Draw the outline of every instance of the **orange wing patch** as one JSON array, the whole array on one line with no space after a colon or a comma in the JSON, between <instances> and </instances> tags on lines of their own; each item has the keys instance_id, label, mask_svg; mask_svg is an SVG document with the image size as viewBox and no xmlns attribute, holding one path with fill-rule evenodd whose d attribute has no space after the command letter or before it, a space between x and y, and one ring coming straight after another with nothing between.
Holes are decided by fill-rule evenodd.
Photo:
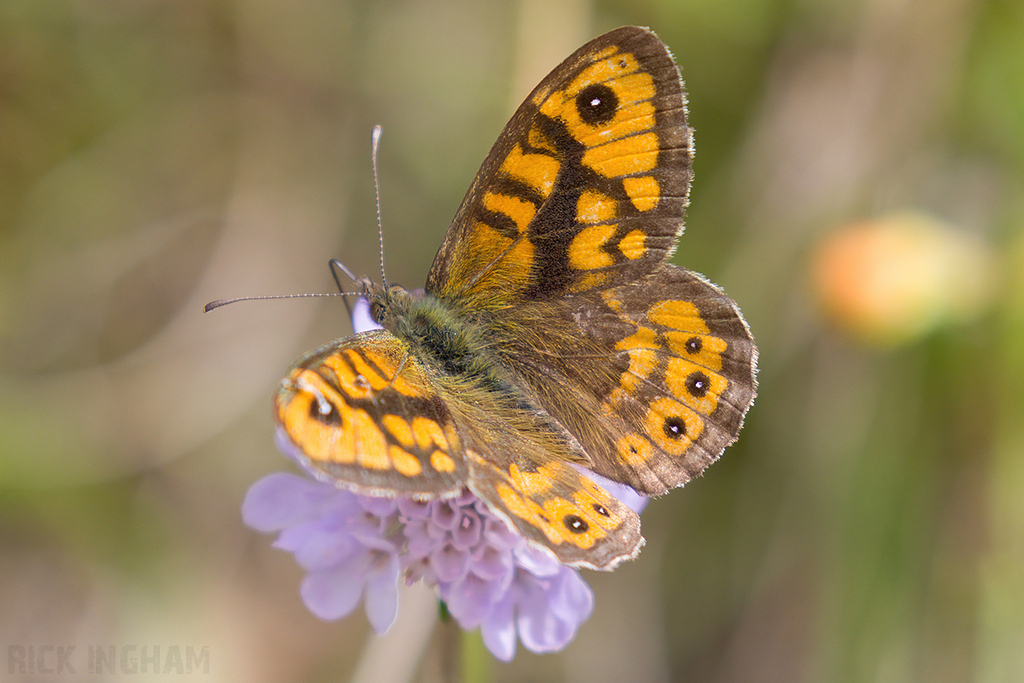
<instances>
[{"instance_id":1,"label":"orange wing patch","mask_svg":"<svg viewBox=\"0 0 1024 683\"><path fill-rule=\"evenodd\" d=\"M707 322L703 320L697 307L693 302L682 300L662 300L652 305L647 314L648 319L655 324L674 330L680 330L705 334L709 332Z\"/></svg>"},{"instance_id":2,"label":"orange wing patch","mask_svg":"<svg viewBox=\"0 0 1024 683\"><path fill-rule=\"evenodd\" d=\"M728 344L724 339L707 334L675 331L667 331L664 336L672 353L679 356L685 356L695 363L716 372L723 370L723 355L728 349Z\"/></svg>"},{"instance_id":3,"label":"orange wing patch","mask_svg":"<svg viewBox=\"0 0 1024 683\"><path fill-rule=\"evenodd\" d=\"M437 399L436 389L415 359L410 356L403 345L389 333L381 331L354 336L316 350L299 360L284 380L275 398L275 415L288 451L314 474L369 494L406 492L424 497L448 495L461 490L467 474L457 430L443 402Z\"/></svg>"},{"instance_id":4,"label":"orange wing patch","mask_svg":"<svg viewBox=\"0 0 1024 683\"><path fill-rule=\"evenodd\" d=\"M552 190L561 165L559 161L549 154L524 153L521 145L517 143L501 164L500 170L511 177L524 183L545 199L549 196ZM554 153L554 149L549 141L542 137L538 130L530 139L531 144Z\"/></svg>"},{"instance_id":5,"label":"orange wing patch","mask_svg":"<svg viewBox=\"0 0 1024 683\"><path fill-rule=\"evenodd\" d=\"M353 412L335 387L317 373L302 369L292 372L285 381L290 397L286 400L278 400L275 411L278 421L282 425L294 444L312 460L326 462L330 461L349 464L355 462L354 432L350 430L339 431L335 426L339 420L352 419ZM317 415L313 420L310 415Z\"/></svg>"},{"instance_id":6,"label":"orange wing patch","mask_svg":"<svg viewBox=\"0 0 1024 683\"><path fill-rule=\"evenodd\" d=\"M522 198L506 194L501 194L493 192L488 192L484 194L483 206L486 210L502 214L510 219L518 230L520 234L524 233L536 214L537 208L534 204Z\"/></svg>"},{"instance_id":7,"label":"orange wing patch","mask_svg":"<svg viewBox=\"0 0 1024 683\"><path fill-rule=\"evenodd\" d=\"M592 270L609 267L614 263L613 257L606 249L606 243L615 235L616 225L596 225L583 228L573 239L568 250L569 266L577 270Z\"/></svg>"},{"instance_id":8,"label":"orange wing patch","mask_svg":"<svg viewBox=\"0 0 1024 683\"><path fill-rule=\"evenodd\" d=\"M681 398L687 404L703 415L711 415L717 407L719 398L727 387L728 382L721 374L713 372L707 372L699 366L683 358L671 358L667 363L665 378L666 385L672 394Z\"/></svg>"},{"instance_id":9,"label":"orange wing patch","mask_svg":"<svg viewBox=\"0 0 1024 683\"><path fill-rule=\"evenodd\" d=\"M672 455L682 455L701 434L704 423L700 416L680 402L669 397L664 397L651 403L646 416L647 433L662 450Z\"/></svg>"},{"instance_id":10,"label":"orange wing patch","mask_svg":"<svg viewBox=\"0 0 1024 683\"><path fill-rule=\"evenodd\" d=\"M423 467L418 458L406 451L396 446L392 446L388 449L391 460L391 464L398 473L406 477L413 477L422 473Z\"/></svg>"},{"instance_id":11,"label":"orange wing patch","mask_svg":"<svg viewBox=\"0 0 1024 683\"><path fill-rule=\"evenodd\" d=\"M619 249L626 258L632 260L636 260L646 253L645 243L646 239L646 234L642 231L637 229L626 234L619 243Z\"/></svg>"},{"instance_id":12,"label":"orange wing patch","mask_svg":"<svg viewBox=\"0 0 1024 683\"><path fill-rule=\"evenodd\" d=\"M456 471L456 463L450 456L439 450L434 450L430 456L430 465L437 471L443 473L452 473Z\"/></svg>"},{"instance_id":13,"label":"orange wing patch","mask_svg":"<svg viewBox=\"0 0 1024 683\"><path fill-rule=\"evenodd\" d=\"M659 151L659 142L656 134L650 133L642 135L637 135L590 148L584 154L582 163L606 177L620 177L626 175L651 171L656 167Z\"/></svg>"},{"instance_id":14,"label":"orange wing patch","mask_svg":"<svg viewBox=\"0 0 1024 683\"><path fill-rule=\"evenodd\" d=\"M451 281L463 285L474 282L480 274L480 263L490 264L488 275L488 288L506 291L513 290L529 280L532 272L537 248L523 236L511 238L483 221L475 223L473 228L459 244L455 246L456 254L455 262L456 269L451 272Z\"/></svg>"},{"instance_id":15,"label":"orange wing patch","mask_svg":"<svg viewBox=\"0 0 1024 683\"><path fill-rule=\"evenodd\" d=\"M617 215L617 200L601 192L593 190L583 190L577 202L577 221L590 224L607 222L613 220Z\"/></svg>"},{"instance_id":16,"label":"orange wing patch","mask_svg":"<svg viewBox=\"0 0 1024 683\"><path fill-rule=\"evenodd\" d=\"M652 176L640 176L623 178L623 187L634 206L641 212L649 211L657 207L660 197L660 187L657 179Z\"/></svg>"}]
</instances>

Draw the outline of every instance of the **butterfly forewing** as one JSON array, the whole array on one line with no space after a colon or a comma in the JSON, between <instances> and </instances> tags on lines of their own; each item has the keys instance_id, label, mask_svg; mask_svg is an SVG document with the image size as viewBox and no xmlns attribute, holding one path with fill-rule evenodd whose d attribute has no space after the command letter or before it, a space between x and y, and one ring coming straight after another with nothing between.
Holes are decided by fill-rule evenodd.
<instances>
[{"instance_id":1,"label":"butterfly forewing","mask_svg":"<svg viewBox=\"0 0 1024 683\"><path fill-rule=\"evenodd\" d=\"M500 308L524 301L549 299L637 280L671 255L681 230L691 176L692 133L686 122L685 96L677 69L666 47L651 31L628 26L601 36L578 50L543 80L514 115L488 156L455 217L428 277L427 289L441 297L465 301L476 308Z\"/></svg>"},{"instance_id":2,"label":"butterfly forewing","mask_svg":"<svg viewBox=\"0 0 1024 683\"><path fill-rule=\"evenodd\" d=\"M367 332L320 347L298 360L285 378L275 398L274 411L289 453L317 476L367 494L392 496L399 492L426 497L453 495L462 490L469 474L456 428L446 404L438 395L429 376L398 339L386 331Z\"/></svg>"}]
</instances>

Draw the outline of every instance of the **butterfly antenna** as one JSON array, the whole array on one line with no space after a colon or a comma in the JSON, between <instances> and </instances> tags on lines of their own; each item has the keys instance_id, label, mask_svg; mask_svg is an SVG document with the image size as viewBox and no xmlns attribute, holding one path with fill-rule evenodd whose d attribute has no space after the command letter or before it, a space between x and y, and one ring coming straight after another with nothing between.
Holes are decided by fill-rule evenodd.
<instances>
[{"instance_id":1,"label":"butterfly antenna","mask_svg":"<svg viewBox=\"0 0 1024 683\"><path fill-rule=\"evenodd\" d=\"M387 289L386 277L384 267L384 244L381 211L381 202L377 160L379 143L382 133L382 126L376 125L373 129L371 136L372 148L372 163L376 202L377 217L380 251L380 264L382 280L382 284L385 290Z\"/></svg>"},{"instance_id":2,"label":"butterfly antenna","mask_svg":"<svg viewBox=\"0 0 1024 683\"><path fill-rule=\"evenodd\" d=\"M231 304L243 301L270 300L301 298L313 298L343 296L351 293L344 292L333 292L331 293L306 293L279 295L249 296L227 299L216 300L206 304L204 308L204 312L209 312L221 307Z\"/></svg>"}]
</instances>

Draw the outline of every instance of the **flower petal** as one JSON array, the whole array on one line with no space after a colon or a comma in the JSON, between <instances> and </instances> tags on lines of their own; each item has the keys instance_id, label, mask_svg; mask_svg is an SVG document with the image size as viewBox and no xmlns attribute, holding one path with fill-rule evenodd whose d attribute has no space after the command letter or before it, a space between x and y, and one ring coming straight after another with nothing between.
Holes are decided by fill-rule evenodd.
<instances>
[{"instance_id":1,"label":"flower petal","mask_svg":"<svg viewBox=\"0 0 1024 683\"><path fill-rule=\"evenodd\" d=\"M346 564L362 547L354 537L344 531L321 524L313 522L284 530L273 545L277 548L292 552L298 564L308 571L316 571Z\"/></svg>"},{"instance_id":2,"label":"flower petal","mask_svg":"<svg viewBox=\"0 0 1024 683\"><path fill-rule=\"evenodd\" d=\"M352 318L353 332L358 333L378 329L383 329L372 317L370 311L370 305L367 299L363 297L359 297L353 307Z\"/></svg>"},{"instance_id":3,"label":"flower petal","mask_svg":"<svg viewBox=\"0 0 1024 683\"><path fill-rule=\"evenodd\" d=\"M323 620L336 620L348 615L354 610L363 592L364 578L363 572L347 564L308 573L302 583L300 589L300 594L304 603L313 614Z\"/></svg>"},{"instance_id":4,"label":"flower petal","mask_svg":"<svg viewBox=\"0 0 1024 683\"><path fill-rule=\"evenodd\" d=\"M564 566L558 576L550 585L547 592L548 598L547 604L549 609L563 619L574 624L580 624L588 618L592 612L594 603L593 591L578 573Z\"/></svg>"},{"instance_id":5,"label":"flower petal","mask_svg":"<svg viewBox=\"0 0 1024 683\"><path fill-rule=\"evenodd\" d=\"M547 581L540 580L528 574L524 574L524 579L518 584L522 591L517 602L517 613L516 624L520 639L526 648L537 653L549 652L562 649L575 635L576 624L567 622L547 606L548 594L545 585Z\"/></svg>"},{"instance_id":6,"label":"flower petal","mask_svg":"<svg viewBox=\"0 0 1024 683\"><path fill-rule=\"evenodd\" d=\"M481 624L481 632L485 645L492 654L501 661L509 662L513 659L516 649L516 633L515 622L513 618L514 604L512 593L508 592L503 599L494 605L490 613Z\"/></svg>"},{"instance_id":7,"label":"flower petal","mask_svg":"<svg viewBox=\"0 0 1024 683\"><path fill-rule=\"evenodd\" d=\"M592 480L607 491L608 493L638 514L640 514L649 502L649 498L638 493L631 487L627 485L612 481L585 468L576 465L577 470Z\"/></svg>"},{"instance_id":8,"label":"flower petal","mask_svg":"<svg viewBox=\"0 0 1024 683\"><path fill-rule=\"evenodd\" d=\"M465 576L469 566L470 557L468 553L457 549L452 544L447 544L435 550L430 557L432 567L439 581L446 582L454 581Z\"/></svg>"},{"instance_id":9,"label":"flower petal","mask_svg":"<svg viewBox=\"0 0 1024 683\"><path fill-rule=\"evenodd\" d=\"M527 542L469 491L445 500L416 501L411 498L373 498L287 474L277 474L256 483L248 493L242 515L254 528L282 531L273 546L293 552L298 563L309 571L300 589L303 601L313 614L328 621L349 615L363 598L367 618L378 634L385 632L396 619L398 606L397 584L403 571L408 583L420 579L435 587L462 629L480 627L488 649L500 660L512 660L519 641L532 652L547 652L564 648L593 609L593 593L577 571L559 564L551 552Z\"/></svg>"},{"instance_id":10,"label":"flower petal","mask_svg":"<svg viewBox=\"0 0 1024 683\"><path fill-rule=\"evenodd\" d=\"M433 502L428 500L417 500L410 497L398 498L398 509L400 514L411 519L425 519L430 516Z\"/></svg>"},{"instance_id":11,"label":"flower petal","mask_svg":"<svg viewBox=\"0 0 1024 683\"><path fill-rule=\"evenodd\" d=\"M246 525L261 532L278 531L317 518L339 493L348 494L325 484L317 482L289 473L279 472L264 477L251 486L246 495L242 507L242 517Z\"/></svg>"},{"instance_id":12,"label":"flower petal","mask_svg":"<svg viewBox=\"0 0 1024 683\"><path fill-rule=\"evenodd\" d=\"M547 577L556 575L562 567L555 558L551 552L534 547L525 545L513 550L516 564L531 574L538 577Z\"/></svg>"},{"instance_id":13,"label":"flower petal","mask_svg":"<svg viewBox=\"0 0 1024 683\"><path fill-rule=\"evenodd\" d=\"M484 527L483 534L488 543L508 550L512 550L525 544L523 537L518 535L503 521L496 517L484 507L477 506L477 509L481 515L484 521Z\"/></svg>"},{"instance_id":14,"label":"flower petal","mask_svg":"<svg viewBox=\"0 0 1024 683\"><path fill-rule=\"evenodd\" d=\"M387 517L397 510L397 502L394 498L390 498L374 496L359 496L360 505L369 513L378 517Z\"/></svg>"},{"instance_id":15,"label":"flower petal","mask_svg":"<svg viewBox=\"0 0 1024 683\"><path fill-rule=\"evenodd\" d=\"M444 537L439 538L428 531L429 522L421 519L412 519L405 525L404 532L407 539L407 550L410 556L417 559L426 557L444 543Z\"/></svg>"},{"instance_id":16,"label":"flower petal","mask_svg":"<svg viewBox=\"0 0 1024 683\"><path fill-rule=\"evenodd\" d=\"M461 520L461 509L456 501L445 501L436 501L432 510L431 519L435 525L446 531L450 531L456 528L459 524Z\"/></svg>"},{"instance_id":17,"label":"flower petal","mask_svg":"<svg viewBox=\"0 0 1024 683\"><path fill-rule=\"evenodd\" d=\"M472 573L468 573L461 579L451 583L441 592L442 598L447 605L450 613L464 630L469 630L477 627L490 612L495 601L503 595L495 590L499 587L495 583L481 578Z\"/></svg>"},{"instance_id":18,"label":"flower petal","mask_svg":"<svg viewBox=\"0 0 1024 683\"><path fill-rule=\"evenodd\" d=\"M380 635L387 631L397 618L398 606L398 596L397 587L399 575L399 564L397 554L388 554L376 557L375 562L376 567L365 588L365 608L367 616L376 633Z\"/></svg>"},{"instance_id":19,"label":"flower petal","mask_svg":"<svg viewBox=\"0 0 1024 683\"><path fill-rule=\"evenodd\" d=\"M489 580L502 579L503 589L507 589L513 572L512 554L509 550L486 544L482 544L472 552L470 570L480 577Z\"/></svg>"},{"instance_id":20,"label":"flower petal","mask_svg":"<svg viewBox=\"0 0 1024 683\"><path fill-rule=\"evenodd\" d=\"M483 525L478 515L471 509L464 509L456 526L452 531L452 541L454 546L461 550L468 550L479 544Z\"/></svg>"}]
</instances>

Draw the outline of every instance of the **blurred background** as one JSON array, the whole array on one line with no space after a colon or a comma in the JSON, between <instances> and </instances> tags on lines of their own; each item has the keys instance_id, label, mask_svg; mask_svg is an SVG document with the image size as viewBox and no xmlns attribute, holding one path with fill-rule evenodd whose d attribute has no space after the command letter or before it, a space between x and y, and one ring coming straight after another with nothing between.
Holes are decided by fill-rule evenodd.
<instances>
[{"instance_id":1,"label":"blurred background","mask_svg":"<svg viewBox=\"0 0 1024 683\"><path fill-rule=\"evenodd\" d=\"M273 447L270 398L285 370L302 352L350 331L340 299L239 304L204 316L203 303L229 296L333 291L327 258L338 257L357 273L379 274L369 137L372 125L383 124L380 175L388 275L411 287L420 286L451 217L491 144L517 104L544 74L586 40L625 23L651 26L674 51L686 81L698 153L687 229L674 262L705 273L740 303L761 348L760 393L739 441L702 479L651 504L644 515L645 551L612 574L585 573L596 594L596 611L565 652L489 666L495 681L1024 682L1024 5L1017 0L523 0L516 2L306 0L3 0L0 9L0 608L0 675L11 681L55 679L22 672L11 659L18 647L73 646L74 680L87 680L89 646L207 647L210 667L173 680L273 682L346 681L380 641L397 664L383 681L402 680L403 658L417 681L438 680L437 635L422 656L410 639L376 640L361 609L338 623L322 623L305 610L297 593L303 574L291 557L242 524L239 508L247 488L264 474L290 467Z\"/></svg>"}]
</instances>

